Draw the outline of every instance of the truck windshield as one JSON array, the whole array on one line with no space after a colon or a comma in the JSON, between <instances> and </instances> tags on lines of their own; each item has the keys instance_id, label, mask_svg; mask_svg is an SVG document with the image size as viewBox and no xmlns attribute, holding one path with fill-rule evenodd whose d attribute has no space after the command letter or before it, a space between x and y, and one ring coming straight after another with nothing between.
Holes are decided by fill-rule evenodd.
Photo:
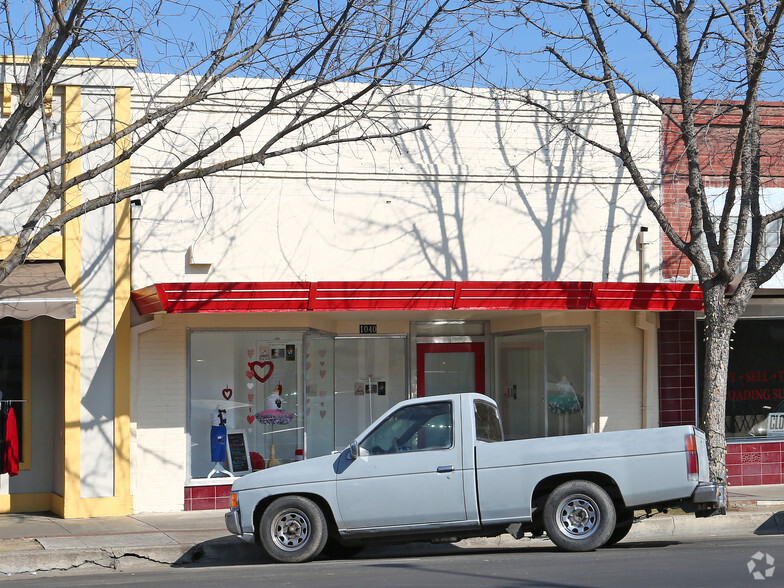
<instances>
[{"instance_id":1,"label":"truck windshield","mask_svg":"<svg viewBox=\"0 0 784 588\"><path fill-rule=\"evenodd\" d=\"M373 455L447 448L452 447L452 433L453 427L451 402L441 402L417 404L402 408L391 415L376 427L361 443L359 447Z\"/></svg>"},{"instance_id":2,"label":"truck windshield","mask_svg":"<svg viewBox=\"0 0 784 588\"><path fill-rule=\"evenodd\" d=\"M477 440L488 442L503 441L503 436L497 409L489 403L475 400L474 405L476 434Z\"/></svg>"}]
</instances>

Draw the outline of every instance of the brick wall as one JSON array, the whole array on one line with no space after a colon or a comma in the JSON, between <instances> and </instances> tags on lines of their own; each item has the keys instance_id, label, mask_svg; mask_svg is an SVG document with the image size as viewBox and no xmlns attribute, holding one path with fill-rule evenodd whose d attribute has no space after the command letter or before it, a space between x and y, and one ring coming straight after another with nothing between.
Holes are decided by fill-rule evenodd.
<instances>
[{"instance_id":1,"label":"brick wall","mask_svg":"<svg viewBox=\"0 0 784 588\"><path fill-rule=\"evenodd\" d=\"M659 357L660 405L660 426L672 426L686 424L697 424L698 414L696 403L695 364L695 322L694 313L688 312L661 313L658 346Z\"/></svg>"},{"instance_id":2,"label":"brick wall","mask_svg":"<svg viewBox=\"0 0 784 588\"><path fill-rule=\"evenodd\" d=\"M725 114L717 115L718 109L727 107L713 103L705 103L695 122L703 128L699 138L700 164L705 186L717 188L726 187L728 183L727 173L731 165L740 110L736 109ZM687 162L679 131L668 117L662 117L661 149L662 183L662 208L678 234L687 238L691 214L686 192L687 182ZM784 102L767 102L760 105L761 142L760 172L762 188L784 187L784 170L780 164L784 154ZM690 277L691 264L667 239L662 237L662 276L664 280ZM677 104L673 101L670 105L677 114Z\"/></svg>"}]
</instances>

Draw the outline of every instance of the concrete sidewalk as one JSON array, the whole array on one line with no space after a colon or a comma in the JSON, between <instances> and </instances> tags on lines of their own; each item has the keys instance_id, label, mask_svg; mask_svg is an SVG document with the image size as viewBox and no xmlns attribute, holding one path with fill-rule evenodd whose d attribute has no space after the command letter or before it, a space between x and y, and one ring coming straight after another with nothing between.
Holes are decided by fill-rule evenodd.
<instances>
[{"instance_id":1,"label":"concrete sidewalk","mask_svg":"<svg viewBox=\"0 0 784 588\"><path fill-rule=\"evenodd\" d=\"M62 519L51 516L32 514L0 514L0 574L9 575L37 572L100 568L127 571L150 565L228 565L244 563L262 563L270 561L259 546L246 543L229 534L224 525L224 510L152 514L86 519ZM645 537L685 537L703 535L784 534L784 485L770 486L734 487L729 490L730 512L725 516L697 519L691 515L658 515L635 524L627 540ZM367 556L389 554L438 553L466 549L523 547L526 540L517 541L507 534L499 538L465 540L453 545L433 545L421 543L404 546L378 546L367 549Z\"/></svg>"}]
</instances>

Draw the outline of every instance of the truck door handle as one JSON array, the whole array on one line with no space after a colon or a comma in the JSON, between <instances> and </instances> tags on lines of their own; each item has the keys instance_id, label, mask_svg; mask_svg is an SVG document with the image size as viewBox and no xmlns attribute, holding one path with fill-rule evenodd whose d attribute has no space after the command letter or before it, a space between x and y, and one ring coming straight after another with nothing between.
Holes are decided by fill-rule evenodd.
<instances>
[{"instance_id":1,"label":"truck door handle","mask_svg":"<svg viewBox=\"0 0 784 588\"><path fill-rule=\"evenodd\" d=\"M454 466L440 466L436 469L438 473L446 473L453 472L454 470Z\"/></svg>"}]
</instances>

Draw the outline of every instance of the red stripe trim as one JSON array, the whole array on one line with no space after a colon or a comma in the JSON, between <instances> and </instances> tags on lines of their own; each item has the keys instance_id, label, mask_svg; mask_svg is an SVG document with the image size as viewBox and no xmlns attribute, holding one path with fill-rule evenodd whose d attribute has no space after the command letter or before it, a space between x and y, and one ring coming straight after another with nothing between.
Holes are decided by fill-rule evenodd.
<instances>
[{"instance_id":1,"label":"red stripe trim","mask_svg":"<svg viewBox=\"0 0 784 588\"><path fill-rule=\"evenodd\" d=\"M669 283L522 282L484 281L470 282L335 282L237 282L161 283L132 292L132 297L141 315L162 311L170 313L372 310L644 310L662 311L677 310L698 311L702 309L702 292L697 284Z\"/></svg>"}]
</instances>

